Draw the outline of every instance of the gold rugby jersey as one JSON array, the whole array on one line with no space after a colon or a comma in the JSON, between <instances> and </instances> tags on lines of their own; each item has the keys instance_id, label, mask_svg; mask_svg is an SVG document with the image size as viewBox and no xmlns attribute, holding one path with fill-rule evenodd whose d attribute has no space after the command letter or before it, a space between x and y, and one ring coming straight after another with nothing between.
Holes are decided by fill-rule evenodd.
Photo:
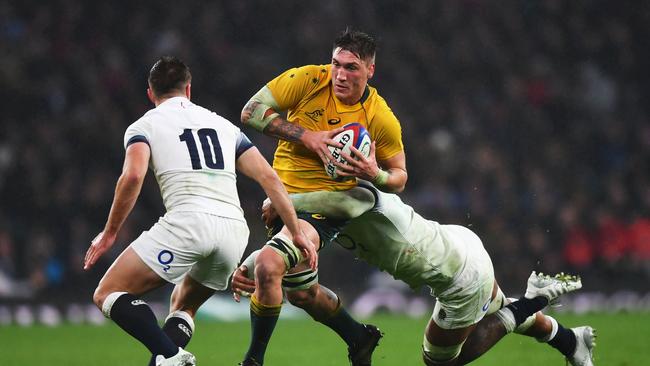
<instances>
[{"instance_id":1,"label":"gold rugby jersey","mask_svg":"<svg viewBox=\"0 0 650 366\"><path fill-rule=\"evenodd\" d=\"M372 140L376 142L376 157L379 162L393 157L403 151L400 123L384 100L373 87L368 86L359 102L353 105L345 105L335 97L331 84L331 65L310 65L288 70L271 81L267 85L281 110L287 110L287 120L311 131L323 131L332 130L349 123L358 122L368 130ZM289 193L297 193L324 190L343 190L351 188L356 185L355 180L335 181L327 175L319 157L301 144L280 140L274 156L273 165Z\"/></svg>"}]
</instances>

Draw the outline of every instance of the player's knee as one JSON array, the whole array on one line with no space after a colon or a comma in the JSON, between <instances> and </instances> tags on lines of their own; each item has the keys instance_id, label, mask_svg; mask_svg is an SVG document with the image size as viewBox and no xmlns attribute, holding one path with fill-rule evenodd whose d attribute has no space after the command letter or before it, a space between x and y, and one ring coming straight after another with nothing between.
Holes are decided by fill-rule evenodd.
<instances>
[{"instance_id":1,"label":"player's knee","mask_svg":"<svg viewBox=\"0 0 650 366\"><path fill-rule=\"evenodd\" d=\"M108 289L98 285L93 295L93 301L97 307L101 310L105 317L110 318L111 311L114 303L123 295L127 294L127 292L119 291L113 291L112 289Z\"/></svg>"},{"instance_id":2,"label":"player's knee","mask_svg":"<svg viewBox=\"0 0 650 366\"><path fill-rule=\"evenodd\" d=\"M458 364L458 357L460 354L464 343L464 341L459 344L450 346L440 346L432 344L425 335L423 338L422 350L422 354L425 364L430 366L437 365L451 366Z\"/></svg>"},{"instance_id":3,"label":"player's knee","mask_svg":"<svg viewBox=\"0 0 650 366\"><path fill-rule=\"evenodd\" d=\"M98 286L95 290L93 294L93 301L96 306L100 309L102 309L102 307L107 296L108 296L109 292L105 291L101 286Z\"/></svg>"},{"instance_id":4,"label":"player's knee","mask_svg":"<svg viewBox=\"0 0 650 366\"><path fill-rule=\"evenodd\" d=\"M285 271L284 262L273 250L265 250L263 249L256 259L255 264L255 275L256 281L263 285L269 283L278 283L280 282Z\"/></svg>"},{"instance_id":5,"label":"player's knee","mask_svg":"<svg viewBox=\"0 0 650 366\"><path fill-rule=\"evenodd\" d=\"M271 255L268 253L274 252L276 255L273 260L278 262L281 258L283 264L281 267L285 270L291 269L304 260L301 250L296 247L288 236L281 232L277 234L266 243L260 254Z\"/></svg>"},{"instance_id":6,"label":"player's knee","mask_svg":"<svg viewBox=\"0 0 650 366\"><path fill-rule=\"evenodd\" d=\"M458 365L458 356L460 352L462 345L455 345L457 346L443 347L438 347L434 350L427 350L423 348L422 356L424 361L426 365L431 366L451 366Z\"/></svg>"}]
</instances>

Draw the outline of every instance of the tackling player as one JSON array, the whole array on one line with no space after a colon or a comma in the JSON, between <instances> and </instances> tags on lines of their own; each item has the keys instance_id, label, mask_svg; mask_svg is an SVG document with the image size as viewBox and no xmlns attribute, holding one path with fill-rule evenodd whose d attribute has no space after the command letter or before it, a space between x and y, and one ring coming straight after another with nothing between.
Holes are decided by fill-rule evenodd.
<instances>
[{"instance_id":1,"label":"tackling player","mask_svg":"<svg viewBox=\"0 0 650 366\"><path fill-rule=\"evenodd\" d=\"M407 176L400 124L382 97L368 83L375 73L375 40L363 32L346 30L335 40L330 65L309 65L288 70L271 81L256 93L243 108L241 122L267 135L280 138L272 164L288 191L296 193L315 191L342 191L356 186L356 179L336 181L325 174L323 164L333 159L327 146L338 146L332 139L346 123L358 122L366 128L375 141L371 146L373 159L365 159L354 167L339 167L341 176L362 178L373 182L384 191L401 192L406 184ZM318 272L306 267L299 253L287 236L280 220L268 226L273 236L257 257L257 287L251 299L251 316L252 328L251 343L241 365L262 365L266 348L280 313L284 288L291 303L305 310L316 320L331 328L345 341L349 348L349 358L354 366L370 365L370 357L382 334L375 326L359 324L345 311L337 295L318 283ZM301 228L313 242L320 243L319 249L334 238L346 221L329 218L317 209L299 214ZM287 110L286 119L279 115Z\"/></svg>"},{"instance_id":2,"label":"tackling player","mask_svg":"<svg viewBox=\"0 0 650 366\"><path fill-rule=\"evenodd\" d=\"M93 296L94 303L120 327L147 347L152 354L156 365L171 366L195 365L195 357L177 345L173 333L179 328L190 333L193 329L193 317L196 309L216 291L226 289L229 276L236 267L247 245L249 231L239 201L236 185L236 170L254 179L280 208L282 219L295 246L315 265L317 257L314 246L300 229L295 211L280 180L269 164L238 127L214 113L191 102L191 75L188 67L177 58L163 57L153 65L149 75L147 95L155 107L126 129L124 140L126 152L122 174L118 180L112 205L104 230L93 240L85 256L84 269L89 270L103 254L112 247L123 223L134 206L149 165L156 176L167 213L149 230L144 232L121 253L100 281ZM171 312L164 330L160 329L154 314L149 307L139 296L166 283L177 283L172 297Z\"/></svg>"},{"instance_id":3,"label":"tackling player","mask_svg":"<svg viewBox=\"0 0 650 366\"><path fill-rule=\"evenodd\" d=\"M480 239L469 229L456 225L443 225L423 218L409 206L403 203L397 195L384 193L367 183L360 183L358 187L344 192L319 192L291 195L297 211L310 210L316 207L334 217L352 219L336 240L341 246L352 251L360 258L391 274L414 288L428 286L437 300L432 317L427 326L423 341L423 358L426 365L462 365L476 359L505 335L513 331L534 337L558 349L573 366L593 366L592 351L595 344L594 330L589 326L566 329L553 318L538 312L560 295L581 288L581 280L566 276L555 278L531 273L524 298L511 303L500 290L495 279L491 261ZM233 290L252 290L252 282L244 277L254 262L249 256L235 273L233 280ZM266 222L270 221L274 215L271 204L266 203L263 209ZM347 201L346 207L329 203Z\"/></svg>"}]
</instances>

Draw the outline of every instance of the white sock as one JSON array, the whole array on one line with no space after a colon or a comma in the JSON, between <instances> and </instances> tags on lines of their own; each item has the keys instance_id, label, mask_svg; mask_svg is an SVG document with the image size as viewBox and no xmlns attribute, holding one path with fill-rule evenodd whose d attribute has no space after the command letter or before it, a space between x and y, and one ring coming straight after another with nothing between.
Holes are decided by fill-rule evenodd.
<instances>
[{"instance_id":1,"label":"white sock","mask_svg":"<svg viewBox=\"0 0 650 366\"><path fill-rule=\"evenodd\" d=\"M165 322L171 318L176 317L184 320L188 323L190 327L192 332L194 332L195 327L194 322L191 316L187 312L179 310L178 310L169 314L165 320Z\"/></svg>"},{"instance_id":2,"label":"white sock","mask_svg":"<svg viewBox=\"0 0 650 366\"><path fill-rule=\"evenodd\" d=\"M510 309L506 308L501 308L503 309L498 310L495 314L501 321L505 328L507 333L509 333L513 332L516 327L516 321L514 315Z\"/></svg>"},{"instance_id":3,"label":"white sock","mask_svg":"<svg viewBox=\"0 0 650 366\"><path fill-rule=\"evenodd\" d=\"M102 312L106 318L110 318L110 313L113 305L118 298L123 295L127 293L128 292L113 292L108 295L105 299L102 306Z\"/></svg>"}]
</instances>

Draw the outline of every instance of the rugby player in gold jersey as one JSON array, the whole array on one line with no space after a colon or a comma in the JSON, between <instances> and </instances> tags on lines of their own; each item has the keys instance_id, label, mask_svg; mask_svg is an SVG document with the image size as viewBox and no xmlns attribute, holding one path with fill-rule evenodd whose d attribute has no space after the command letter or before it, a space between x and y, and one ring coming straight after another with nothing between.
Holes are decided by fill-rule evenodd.
<instances>
[{"instance_id":1,"label":"rugby player in gold jersey","mask_svg":"<svg viewBox=\"0 0 650 366\"><path fill-rule=\"evenodd\" d=\"M375 72L375 40L366 33L347 29L335 40L330 65L310 65L289 69L265 85L251 98L242 111L242 122L265 134L279 139L272 165L290 193L347 190L356 186L356 178L368 180L384 191L401 193L407 181L407 175L400 123L376 89L367 84ZM357 323L342 306L338 296L318 283L317 270L308 267L302 259L300 252L292 243L282 222L277 222L269 229L271 237L256 259L256 289L251 298L252 339L242 365L262 365L266 348L280 313L284 290L289 301L309 313L313 318L334 330L348 344L348 356L353 366L371 365L371 355L382 334L375 326ZM326 174L322 165L333 159L327 146L337 146L332 138L341 131L341 126L355 121L365 127L373 140L370 157L360 157L351 165L338 165L338 175L347 179L335 181ZM298 214L303 232L321 248L332 240L345 224L344 220L331 219L317 212L302 212Z\"/></svg>"}]
</instances>

